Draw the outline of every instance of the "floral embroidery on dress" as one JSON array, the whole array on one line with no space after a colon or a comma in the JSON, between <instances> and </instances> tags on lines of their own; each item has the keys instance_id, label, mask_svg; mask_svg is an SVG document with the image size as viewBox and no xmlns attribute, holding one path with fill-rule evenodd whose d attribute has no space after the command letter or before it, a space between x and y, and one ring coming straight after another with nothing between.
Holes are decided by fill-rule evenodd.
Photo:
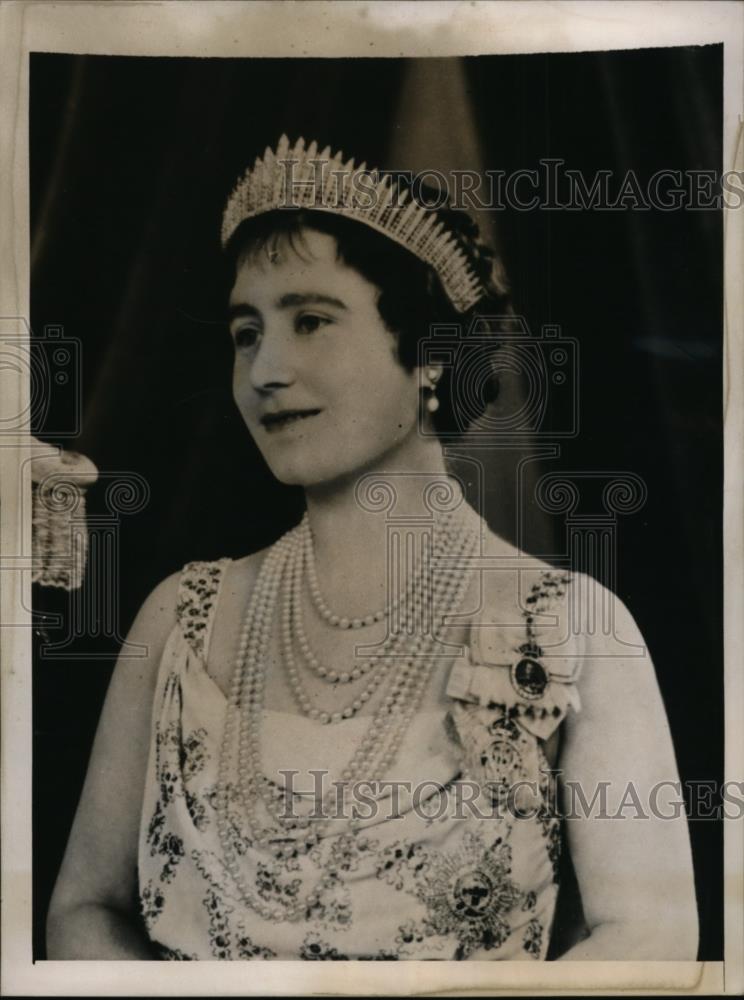
<instances>
[{"instance_id":1,"label":"floral embroidery on dress","mask_svg":"<svg viewBox=\"0 0 744 1000\"><path fill-rule=\"evenodd\" d=\"M535 814L546 842L547 854L551 864L553 882L557 887L560 883L560 865L563 847L563 840L561 820L558 815L557 806L558 791L556 781L556 774L550 768L542 750L540 750L541 765L539 777L539 786L541 797L541 802Z\"/></svg>"},{"instance_id":2,"label":"floral embroidery on dress","mask_svg":"<svg viewBox=\"0 0 744 1000\"><path fill-rule=\"evenodd\" d=\"M489 677L499 675L503 697L472 702L451 694L450 713L442 719L441 737L455 756L451 768L437 777L443 791L462 790L461 779L474 780L480 791L479 805L502 806L513 783L537 780L537 807L520 819L504 810L479 818L476 811L440 814L438 792L431 796L431 809L368 825L355 821L319 841L306 855L275 856L245 835L236 787L228 784L227 832L251 892L274 909L290 903L314 884L319 889L297 921L267 920L244 900L223 858L217 831L217 772L224 708L212 685L202 685L213 615L225 561L188 564L180 586L177 640L161 669L141 832L139 864L141 914L157 955L164 960L225 959L298 959L316 961L481 958L544 957L559 875L561 827L537 723L557 726L572 700L570 683L550 684L538 698L539 670L524 667L517 677L512 669L522 658L539 660L543 653L538 625L527 621L563 595L565 580L544 573L538 588L531 590L521 632L506 645L513 662L475 662ZM545 720L539 712L559 688L567 697Z\"/></svg>"},{"instance_id":3,"label":"floral embroidery on dress","mask_svg":"<svg viewBox=\"0 0 744 1000\"><path fill-rule=\"evenodd\" d=\"M401 954L406 954L409 946L423 944L426 939L434 936L434 932L431 926L420 923L413 920L408 920L399 926L395 940ZM444 942L437 942L435 946L442 950L444 947Z\"/></svg>"},{"instance_id":4,"label":"floral embroidery on dress","mask_svg":"<svg viewBox=\"0 0 744 1000\"><path fill-rule=\"evenodd\" d=\"M228 812L227 817L230 840L233 848L239 856L245 856L252 846L252 840L241 831L240 817L235 805L238 800L235 785L228 784L227 788L228 806ZM210 816L217 814L217 789L216 784L204 785L201 797L205 806L208 807Z\"/></svg>"},{"instance_id":5,"label":"floral embroidery on dress","mask_svg":"<svg viewBox=\"0 0 744 1000\"><path fill-rule=\"evenodd\" d=\"M176 795L179 784L179 774L178 769L171 770L163 761L163 753L165 745L172 736L168 732L165 737L157 726L155 732L156 772L159 778L160 797L156 799L153 811L147 827L147 838L151 857L162 856L166 859L159 875L159 881L167 883L172 881L175 869L183 854L183 840L166 829L166 807Z\"/></svg>"},{"instance_id":6,"label":"floral embroidery on dress","mask_svg":"<svg viewBox=\"0 0 744 1000\"><path fill-rule=\"evenodd\" d=\"M153 880L149 879L145 885L141 887L139 895L140 913L148 929L152 928L162 913L165 903L165 897L160 887L154 885Z\"/></svg>"},{"instance_id":7,"label":"floral embroidery on dress","mask_svg":"<svg viewBox=\"0 0 744 1000\"><path fill-rule=\"evenodd\" d=\"M382 851L380 860L377 865L377 877L398 890L403 890L410 882L410 878L417 875L428 867L428 859L423 845L419 843L411 843L395 842Z\"/></svg>"},{"instance_id":8,"label":"floral embroidery on dress","mask_svg":"<svg viewBox=\"0 0 744 1000\"><path fill-rule=\"evenodd\" d=\"M537 904L537 895L534 890L530 890L525 895L521 909L524 911L534 910Z\"/></svg>"},{"instance_id":9,"label":"floral embroidery on dress","mask_svg":"<svg viewBox=\"0 0 744 1000\"><path fill-rule=\"evenodd\" d=\"M533 918L528 924L523 936L523 948L532 958L539 959L542 951L543 929L542 925L537 918Z\"/></svg>"},{"instance_id":10,"label":"floral embroidery on dress","mask_svg":"<svg viewBox=\"0 0 744 1000\"><path fill-rule=\"evenodd\" d=\"M276 953L269 948L256 943L247 932L243 918L231 919L236 910L237 900L230 901L227 886L224 880L218 873L220 869L219 863L207 853L193 850L191 860L208 888L202 902L208 917L208 934L212 956L217 958L240 959L258 958L263 959L277 958Z\"/></svg>"},{"instance_id":11,"label":"floral embroidery on dress","mask_svg":"<svg viewBox=\"0 0 744 1000\"><path fill-rule=\"evenodd\" d=\"M151 849L151 854L154 856L158 849L160 844L166 820L161 799L158 799L155 804L154 810L147 829L147 839Z\"/></svg>"},{"instance_id":12,"label":"floral embroidery on dress","mask_svg":"<svg viewBox=\"0 0 744 1000\"><path fill-rule=\"evenodd\" d=\"M167 858L160 874L161 882L169 883L173 880L175 868L184 852L183 839L166 830L166 808L173 801L182 796L192 819L197 829L204 829L207 822L206 810L195 794L186 789L185 781L202 770L209 756L205 749L206 731L202 729L191 732L187 738L182 740L178 724L172 723L162 729L159 725L155 725L155 745L156 769L160 794L156 801L147 828L147 839L150 849L151 856L161 855Z\"/></svg>"},{"instance_id":13,"label":"floral embroidery on dress","mask_svg":"<svg viewBox=\"0 0 744 1000\"><path fill-rule=\"evenodd\" d=\"M188 954L179 949L172 949L153 941L154 949L158 958L162 960L174 961L197 960L198 956L195 954Z\"/></svg>"},{"instance_id":14,"label":"floral embroidery on dress","mask_svg":"<svg viewBox=\"0 0 744 1000\"><path fill-rule=\"evenodd\" d=\"M205 747L207 734L205 728L201 727L190 733L180 741L178 748L180 769L185 783L196 775L202 772L209 757Z\"/></svg>"},{"instance_id":15,"label":"floral embroidery on dress","mask_svg":"<svg viewBox=\"0 0 744 1000\"><path fill-rule=\"evenodd\" d=\"M187 809L196 829L201 831L205 829L209 821L205 806L199 799L198 795L189 791L188 789L184 789L184 795Z\"/></svg>"},{"instance_id":16,"label":"floral embroidery on dress","mask_svg":"<svg viewBox=\"0 0 744 1000\"><path fill-rule=\"evenodd\" d=\"M183 840L174 833L166 832L162 838L157 851L167 859L163 866L160 877L162 882L169 883L173 880L175 869L184 854L184 849Z\"/></svg>"},{"instance_id":17,"label":"floral embroidery on dress","mask_svg":"<svg viewBox=\"0 0 744 1000\"><path fill-rule=\"evenodd\" d=\"M177 787L181 781L178 766L178 758L173 760L169 750L173 745L178 746L178 725L173 722L164 728L158 724L155 728L155 740L156 772L159 784L161 801L163 807L167 806L175 796ZM175 677L173 682L169 679L168 684L176 683Z\"/></svg>"},{"instance_id":18,"label":"floral embroidery on dress","mask_svg":"<svg viewBox=\"0 0 744 1000\"><path fill-rule=\"evenodd\" d=\"M554 884L558 885L560 881L560 861L562 850L561 822L554 817L546 808L541 806L538 810L536 817L541 826L542 833L546 840L546 849L552 868L552 875Z\"/></svg>"},{"instance_id":19,"label":"floral embroidery on dress","mask_svg":"<svg viewBox=\"0 0 744 1000\"><path fill-rule=\"evenodd\" d=\"M310 933L304 938L300 950L300 959L310 961L348 961L350 957L340 951L329 943L323 940L315 933ZM373 954L363 954L355 957L360 961L389 961L398 960L398 953L381 950Z\"/></svg>"},{"instance_id":20,"label":"floral embroidery on dress","mask_svg":"<svg viewBox=\"0 0 744 1000\"><path fill-rule=\"evenodd\" d=\"M379 845L377 841L367 836L353 833L339 834L332 843L332 860L325 857L325 848L317 847L310 852L310 857L320 869L330 861L335 871L347 874L357 871L361 860L366 856L376 852Z\"/></svg>"},{"instance_id":21,"label":"floral embroidery on dress","mask_svg":"<svg viewBox=\"0 0 744 1000\"><path fill-rule=\"evenodd\" d=\"M209 922L208 932L212 954L217 959L231 959L231 939L228 916L233 912L233 907L227 904L225 900L218 897L214 890L210 888L203 900L203 904L207 911Z\"/></svg>"},{"instance_id":22,"label":"floral embroidery on dress","mask_svg":"<svg viewBox=\"0 0 744 1000\"><path fill-rule=\"evenodd\" d=\"M215 562L191 562L185 566L181 576L176 614L182 628L183 634L198 656L204 657L205 637L208 633L214 600L218 592L221 578L226 560Z\"/></svg>"},{"instance_id":23,"label":"floral embroidery on dress","mask_svg":"<svg viewBox=\"0 0 744 1000\"><path fill-rule=\"evenodd\" d=\"M341 893L340 897L327 899L328 891L324 894L324 897L306 909L305 919L312 923L324 928L342 930L348 929L352 922L352 905L348 891L340 880L336 879L331 888Z\"/></svg>"},{"instance_id":24,"label":"floral embroidery on dress","mask_svg":"<svg viewBox=\"0 0 744 1000\"><path fill-rule=\"evenodd\" d=\"M236 927L237 931L235 944L236 946L236 958L241 960L254 959L260 959L267 960L272 958L276 958L276 953L269 948L255 944L251 937L247 934L243 921L236 921Z\"/></svg>"},{"instance_id":25,"label":"floral embroidery on dress","mask_svg":"<svg viewBox=\"0 0 744 1000\"><path fill-rule=\"evenodd\" d=\"M259 896L264 902L275 903L290 902L296 897L302 886L302 880L298 878L283 879L283 875L286 875L288 866L284 866L279 862L268 863L259 861L256 867L255 885Z\"/></svg>"},{"instance_id":26,"label":"floral embroidery on dress","mask_svg":"<svg viewBox=\"0 0 744 1000\"><path fill-rule=\"evenodd\" d=\"M300 951L300 958L303 960L318 961L335 961L348 960L348 956L339 952L337 949L321 939L316 933L311 933L306 936L302 943Z\"/></svg>"}]
</instances>

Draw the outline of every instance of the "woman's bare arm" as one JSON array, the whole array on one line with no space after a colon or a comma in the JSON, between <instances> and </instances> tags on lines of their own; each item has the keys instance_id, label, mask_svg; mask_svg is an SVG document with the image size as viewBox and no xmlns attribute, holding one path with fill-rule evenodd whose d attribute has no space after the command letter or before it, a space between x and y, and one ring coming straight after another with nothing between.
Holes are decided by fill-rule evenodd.
<instances>
[{"instance_id":1,"label":"woman's bare arm","mask_svg":"<svg viewBox=\"0 0 744 1000\"><path fill-rule=\"evenodd\" d=\"M561 959L650 960L696 960L698 923L688 827L680 795L668 784L680 781L667 719L650 657L626 655L604 637L589 638L579 686L582 712L567 716L565 738L560 761L565 791L568 843L577 876L590 936L567 951ZM616 634L626 642L642 645L644 641L632 617L620 600L604 591L604 597L614 602ZM606 818L598 818L602 795L606 795ZM582 803L590 803L596 793L598 797L590 816ZM582 788L583 802L576 789L570 790L571 783Z\"/></svg>"},{"instance_id":2,"label":"woman's bare arm","mask_svg":"<svg viewBox=\"0 0 744 1000\"><path fill-rule=\"evenodd\" d=\"M173 575L157 586L142 607L128 635L129 642L146 646L147 654L144 658L120 658L114 670L99 723L83 789L46 921L49 959L147 959L153 957L137 909L137 850L142 799L149 750L152 702L160 658L174 623L179 573Z\"/></svg>"}]
</instances>

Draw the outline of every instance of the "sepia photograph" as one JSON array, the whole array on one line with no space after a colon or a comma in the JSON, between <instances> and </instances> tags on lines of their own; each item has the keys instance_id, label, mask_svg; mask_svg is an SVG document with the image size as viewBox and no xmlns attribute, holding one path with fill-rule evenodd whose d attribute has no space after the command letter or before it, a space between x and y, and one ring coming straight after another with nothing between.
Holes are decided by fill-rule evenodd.
<instances>
[{"instance_id":1,"label":"sepia photograph","mask_svg":"<svg viewBox=\"0 0 744 1000\"><path fill-rule=\"evenodd\" d=\"M321 57L308 50L258 56L36 51L28 52L28 317L2 316L2 365L28 381L22 417L2 421L4 462L24 433L19 536L31 541L30 561L3 547L26 581L30 664L31 962L130 961L405 963L722 963L724 958L724 830L744 817L744 785L728 764L724 652L725 226L744 204L744 174L725 159L725 40L717 42L440 55L432 53ZM392 30L404 4L349 4L365 37Z\"/></svg>"}]
</instances>

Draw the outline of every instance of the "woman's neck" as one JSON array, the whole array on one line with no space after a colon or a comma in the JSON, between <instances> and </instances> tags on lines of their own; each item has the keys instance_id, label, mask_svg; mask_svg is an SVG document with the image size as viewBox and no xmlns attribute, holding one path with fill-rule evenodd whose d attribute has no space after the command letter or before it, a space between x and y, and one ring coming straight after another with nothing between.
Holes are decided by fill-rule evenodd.
<instances>
[{"instance_id":1,"label":"woman's neck","mask_svg":"<svg viewBox=\"0 0 744 1000\"><path fill-rule=\"evenodd\" d=\"M389 541L391 525L405 523L406 531L417 535L430 529L431 509L427 504L427 487L450 481L441 448L437 441L423 442L414 462L408 454L405 464L391 459L343 481L306 489L306 501L319 580L330 604L337 607L340 614L363 614L385 603L389 566Z\"/></svg>"}]
</instances>

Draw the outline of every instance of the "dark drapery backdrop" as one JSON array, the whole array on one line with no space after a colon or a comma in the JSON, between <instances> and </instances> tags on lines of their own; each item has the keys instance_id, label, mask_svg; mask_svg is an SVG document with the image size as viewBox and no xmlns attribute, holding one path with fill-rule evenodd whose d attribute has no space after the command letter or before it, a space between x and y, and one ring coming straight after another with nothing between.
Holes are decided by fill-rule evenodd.
<instances>
[{"instance_id":1,"label":"dark drapery backdrop","mask_svg":"<svg viewBox=\"0 0 744 1000\"><path fill-rule=\"evenodd\" d=\"M400 128L400 94L411 68L410 60L253 60L98 57L34 54L31 59L31 149L32 327L37 338L52 324L82 343L83 433L64 443L89 455L103 472L138 472L150 486L145 507L119 517L118 632L123 635L149 589L188 560L242 554L276 537L298 512L298 495L272 483L233 407L229 390L230 347L222 321L223 287L217 265L220 207L239 170L283 132L320 140L372 164L385 163ZM641 627L655 662L685 782L723 780L721 331L722 327L722 215L720 210L634 211L504 211L494 219L517 305L535 333L551 322L580 344L580 435L564 442L550 470L628 470L643 478L649 491L644 507L619 522L617 589ZM541 159L556 157L588 177L609 169L617 177L632 169L642 182L658 170L722 170L722 46L635 51L468 58L462 62L486 168L506 171L537 168ZM34 956L44 957L43 929L46 907L72 819L118 639L101 634L76 637L64 657L37 655L34 678ZM719 822L696 820L691 825L701 923L701 959L722 958L722 830ZM70 400L59 390L36 431L43 439L60 442ZM67 595L45 590L35 593L36 609L70 618ZM418 104L438 142L449 127L445 114L421 93ZM88 495L91 515L108 515L102 485ZM60 641L51 625L36 643Z\"/></svg>"}]
</instances>

